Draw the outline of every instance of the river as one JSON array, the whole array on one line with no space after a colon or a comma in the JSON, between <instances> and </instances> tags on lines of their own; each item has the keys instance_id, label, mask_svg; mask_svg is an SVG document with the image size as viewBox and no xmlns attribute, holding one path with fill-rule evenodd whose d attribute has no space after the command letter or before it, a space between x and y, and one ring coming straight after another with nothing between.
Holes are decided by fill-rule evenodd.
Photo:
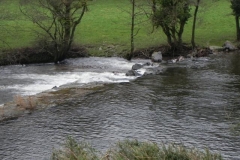
<instances>
[{"instance_id":1,"label":"river","mask_svg":"<svg viewBox=\"0 0 240 160\"><path fill-rule=\"evenodd\" d=\"M120 140L129 139L135 139L152 141L158 143L170 143L183 144L188 147L195 147L201 149L207 147L214 152L221 153L225 159L240 159L240 136L236 133L240 129L232 130L234 126L240 122L240 54L230 54L201 58L194 60L188 59L180 63L172 64L162 64L167 68L161 75L150 75L139 77L126 77L125 73L136 62L144 63L148 60L135 60L131 63L119 58L99 58L71 59L60 65L44 64L25 66L9 66L0 68L0 105L12 99L15 94L28 95L35 94L53 88L54 86L81 85L92 82L110 83L95 93L89 95L85 98L66 99L63 104L51 107L22 116L17 119L6 121L0 123L0 159L5 160L15 159L24 160L42 160L49 159L53 148L60 148L67 136L72 136L78 141L86 141L90 143L97 149L103 152Z\"/></svg>"}]
</instances>

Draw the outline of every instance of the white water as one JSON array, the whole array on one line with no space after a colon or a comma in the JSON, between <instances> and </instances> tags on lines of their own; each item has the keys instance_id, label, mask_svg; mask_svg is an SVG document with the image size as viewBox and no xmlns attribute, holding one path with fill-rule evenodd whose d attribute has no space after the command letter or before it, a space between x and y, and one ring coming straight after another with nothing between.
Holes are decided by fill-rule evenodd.
<instances>
[{"instance_id":1,"label":"white water","mask_svg":"<svg viewBox=\"0 0 240 160\"><path fill-rule=\"evenodd\" d=\"M6 99L9 100L16 95L32 95L48 90L52 89L54 87L60 87L60 86L73 84L81 85L94 82L107 83L113 83L128 82L135 79L136 77L127 76L125 75L128 70L131 70L133 64L138 63L144 63L148 61L139 61L129 62L124 59L120 58L99 58L91 57L93 58L72 59L66 60L64 64L56 65L52 64L42 65L18 66L12 66L4 67L0 69L0 76L4 78L0 80L0 93L8 92L9 95L6 95L5 100L0 98L0 104L6 102ZM144 68L138 71L140 74L144 74Z\"/></svg>"}]
</instances>

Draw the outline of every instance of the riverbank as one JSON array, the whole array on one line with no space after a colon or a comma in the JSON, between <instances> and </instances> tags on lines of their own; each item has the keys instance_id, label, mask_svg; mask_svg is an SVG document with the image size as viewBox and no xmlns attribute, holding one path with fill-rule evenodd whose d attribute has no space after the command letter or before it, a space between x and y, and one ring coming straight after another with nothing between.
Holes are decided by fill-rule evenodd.
<instances>
[{"instance_id":1,"label":"riverbank","mask_svg":"<svg viewBox=\"0 0 240 160\"><path fill-rule=\"evenodd\" d=\"M0 54L0 66L7 65L14 65L19 64L24 65L28 64L41 63L49 63L54 62L54 56L46 50L40 47L24 47L26 48L10 49L6 50L2 50ZM71 58L88 57L89 55L88 51L87 51L86 47L82 46L73 46L68 53L65 58Z\"/></svg>"}]
</instances>

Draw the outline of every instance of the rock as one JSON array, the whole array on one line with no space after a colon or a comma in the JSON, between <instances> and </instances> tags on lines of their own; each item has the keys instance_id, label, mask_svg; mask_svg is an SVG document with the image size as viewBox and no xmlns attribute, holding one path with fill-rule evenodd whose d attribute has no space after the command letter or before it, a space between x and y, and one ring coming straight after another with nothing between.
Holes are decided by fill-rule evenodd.
<instances>
[{"instance_id":1,"label":"rock","mask_svg":"<svg viewBox=\"0 0 240 160\"><path fill-rule=\"evenodd\" d=\"M163 72L163 68L161 67L155 67L153 68L147 68L144 74L145 75L157 75L162 73Z\"/></svg>"},{"instance_id":2,"label":"rock","mask_svg":"<svg viewBox=\"0 0 240 160\"><path fill-rule=\"evenodd\" d=\"M162 60L162 54L159 50L159 52L154 52L151 57L151 60L154 62L161 62Z\"/></svg>"},{"instance_id":3,"label":"rock","mask_svg":"<svg viewBox=\"0 0 240 160\"><path fill-rule=\"evenodd\" d=\"M139 64L135 64L132 66L132 70L137 70L143 67L143 65Z\"/></svg>"},{"instance_id":4,"label":"rock","mask_svg":"<svg viewBox=\"0 0 240 160\"><path fill-rule=\"evenodd\" d=\"M177 61L177 59L171 59L166 62L168 63L176 63Z\"/></svg>"},{"instance_id":5,"label":"rock","mask_svg":"<svg viewBox=\"0 0 240 160\"><path fill-rule=\"evenodd\" d=\"M149 62L145 62L147 63L143 64L143 66L147 66L154 65Z\"/></svg>"},{"instance_id":6,"label":"rock","mask_svg":"<svg viewBox=\"0 0 240 160\"><path fill-rule=\"evenodd\" d=\"M137 72L138 71L133 70L129 70L126 74L126 76L140 76L142 75Z\"/></svg>"},{"instance_id":7,"label":"rock","mask_svg":"<svg viewBox=\"0 0 240 160\"><path fill-rule=\"evenodd\" d=\"M199 52L195 49L188 55L191 57L195 57L198 53Z\"/></svg>"},{"instance_id":8,"label":"rock","mask_svg":"<svg viewBox=\"0 0 240 160\"><path fill-rule=\"evenodd\" d=\"M226 41L223 45L223 49L226 51L232 51L237 49L230 41Z\"/></svg>"},{"instance_id":9,"label":"rock","mask_svg":"<svg viewBox=\"0 0 240 160\"><path fill-rule=\"evenodd\" d=\"M184 59L184 57L183 56L179 56L177 59L177 62L183 61Z\"/></svg>"},{"instance_id":10,"label":"rock","mask_svg":"<svg viewBox=\"0 0 240 160\"><path fill-rule=\"evenodd\" d=\"M55 86L51 89L56 89L58 87L56 86Z\"/></svg>"},{"instance_id":11,"label":"rock","mask_svg":"<svg viewBox=\"0 0 240 160\"><path fill-rule=\"evenodd\" d=\"M218 46L209 46L209 49L213 51L214 52L215 51L220 52L218 51L223 51L224 49L224 47Z\"/></svg>"},{"instance_id":12,"label":"rock","mask_svg":"<svg viewBox=\"0 0 240 160\"><path fill-rule=\"evenodd\" d=\"M199 50L198 51L196 55L196 57L205 57L209 55L209 54L213 54L212 50L211 50L208 48L204 48Z\"/></svg>"}]
</instances>

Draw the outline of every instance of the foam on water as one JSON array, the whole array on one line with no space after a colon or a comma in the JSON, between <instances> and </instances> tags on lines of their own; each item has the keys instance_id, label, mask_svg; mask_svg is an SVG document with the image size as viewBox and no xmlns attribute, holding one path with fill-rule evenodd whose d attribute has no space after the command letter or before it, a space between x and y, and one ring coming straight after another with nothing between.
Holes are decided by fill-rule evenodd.
<instances>
[{"instance_id":1,"label":"foam on water","mask_svg":"<svg viewBox=\"0 0 240 160\"><path fill-rule=\"evenodd\" d=\"M125 82L129 82L131 80L135 79L135 77L129 77L124 74L126 73L119 73L105 72L101 73L91 72L83 72L85 73L81 73L81 78L76 82L79 83L84 83L99 82L114 83Z\"/></svg>"},{"instance_id":2,"label":"foam on water","mask_svg":"<svg viewBox=\"0 0 240 160\"><path fill-rule=\"evenodd\" d=\"M88 83L96 82L105 83L113 83L128 82L138 77L126 76L125 73L133 67L131 66L137 62L130 62L125 60L121 58L108 58L90 57L92 58L74 59L66 60L66 71L60 68L64 66L54 66L49 68L45 71L39 71L38 66L34 66L35 71L30 68L26 67L27 70L18 74L16 71L14 72L9 69L9 72L13 72L8 74L8 79L14 80L14 82L0 87L1 88L6 91L10 90L14 90L14 94L27 95L33 95L44 91L49 90L56 86L59 87L65 85L70 85L74 83L80 85ZM140 69L138 72L143 76L145 69ZM90 70L84 68L84 66L90 66ZM139 62L143 64L145 62Z\"/></svg>"},{"instance_id":3,"label":"foam on water","mask_svg":"<svg viewBox=\"0 0 240 160\"><path fill-rule=\"evenodd\" d=\"M51 89L56 86L57 87L73 83L84 84L94 82L109 83L113 83L128 82L131 80L135 79L135 77L129 77L125 76L125 73L119 73L105 72L101 73L93 72L76 72L72 73L64 73L52 75L38 75L30 74L32 75L26 74L27 75L22 74L17 78L22 79L32 79L34 83L30 84L18 84L9 86L6 88L18 90L18 93L24 95L32 95Z\"/></svg>"}]
</instances>

